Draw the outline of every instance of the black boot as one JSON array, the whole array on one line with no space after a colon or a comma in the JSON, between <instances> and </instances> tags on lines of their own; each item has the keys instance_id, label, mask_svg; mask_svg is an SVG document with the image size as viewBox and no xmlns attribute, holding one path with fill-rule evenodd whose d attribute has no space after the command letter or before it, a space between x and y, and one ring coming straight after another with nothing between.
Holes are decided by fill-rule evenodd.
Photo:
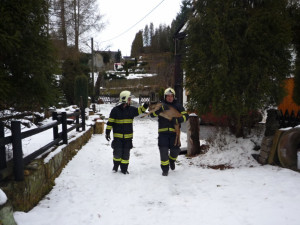
<instances>
[{"instance_id":1,"label":"black boot","mask_svg":"<svg viewBox=\"0 0 300 225\"><path fill-rule=\"evenodd\" d=\"M130 173L126 170L128 170L128 165L130 164L121 164L120 168L121 166L121 172L124 174L128 174Z\"/></svg>"},{"instance_id":2,"label":"black boot","mask_svg":"<svg viewBox=\"0 0 300 225\"><path fill-rule=\"evenodd\" d=\"M175 160L174 160L170 158L169 157L169 161L171 170L175 170Z\"/></svg>"},{"instance_id":3,"label":"black boot","mask_svg":"<svg viewBox=\"0 0 300 225\"><path fill-rule=\"evenodd\" d=\"M121 162L119 161L113 161L114 165L112 170L115 172L119 171L118 170L118 168Z\"/></svg>"},{"instance_id":4,"label":"black boot","mask_svg":"<svg viewBox=\"0 0 300 225\"><path fill-rule=\"evenodd\" d=\"M163 171L162 174L164 176L168 176L169 166L170 165L161 165L162 171Z\"/></svg>"},{"instance_id":5,"label":"black boot","mask_svg":"<svg viewBox=\"0 0 300 225\"><path fill-rule=\"evenodd\" d=\"M163 170L162 175L163 176L168 176L168 172L164 172Z\"/></svg>"}]
</instances>

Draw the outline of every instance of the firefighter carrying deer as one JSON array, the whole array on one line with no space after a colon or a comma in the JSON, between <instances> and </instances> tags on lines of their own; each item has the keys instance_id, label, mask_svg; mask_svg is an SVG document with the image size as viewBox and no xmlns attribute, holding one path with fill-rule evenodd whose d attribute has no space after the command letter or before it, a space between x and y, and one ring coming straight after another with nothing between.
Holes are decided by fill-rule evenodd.
<instances>
[{"instance_id":1,"label":"firefighter carrying deer","mask_svg":"<svg viewBox=\"0 0 300 225\"><path fill-rule=\"evenodd\" d=\"M171 170L175 170L175 162L181 150L180 147L180 138L179 134L180 130L179 131L180 124L187 121L189 117L188 113L186 111L183 106L176 101L175 96L175 91L171 88L167 88L164 92L164 98L160 105L158 109L154 111L150 111L150 117L158 117L158 145L160 153L161 167L163 176L168 176L169 168L171 168ZM177 114L173 114L173 117L168 117L164 115L164 112L169 111L173 111L174 108L178 111Z\"/></svg>"},{"instance_id":2,"label":"firefighter carrying deer","mask_svg":"<svg viewBox=\"0 0 300 225\"><path fill-rule=\"evenodd\" d=\"M163 176L168 176L169 168L174 171L175 167L175 162L181 150L180 147L180 124L187 121L189 117L183 106L176 101L175 96L175 91L171 88L167 88L164 92L164 98L162 102L150 106L148 115L152 117L158 117L158 145L160 153L161 167ZM112 143L112 148L114 149L113 156L113 171L117 172L119 165L121 166L121 172L124 174L128 174L128 169L130 150L132 147L133 127L132 126L133 118L144 112L148 107L148 102L137 108L130 106L131 94L129 91L124 91L120 93L120 105L112 109L107 125L106 132L106 139L110 141L110 132L113 128L114 135L114 139Z\"/></svg>"}]
</instances>

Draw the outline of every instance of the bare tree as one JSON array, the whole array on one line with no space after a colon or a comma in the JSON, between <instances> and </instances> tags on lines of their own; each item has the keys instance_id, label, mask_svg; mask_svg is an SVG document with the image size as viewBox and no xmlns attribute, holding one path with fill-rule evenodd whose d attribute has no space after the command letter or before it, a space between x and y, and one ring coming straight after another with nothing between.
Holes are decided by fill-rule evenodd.
<instances>
[{"instance_id":1,"label":"bare tree","mask_svg":"<svg viewBox=\"0 0 300 225\"><path fill-rule=\"evenodd\" d=\"M88 33L95 31L100 32L104 26L104 24L102 21L102 16L99 12L97 2L97 0L52 0L52 6L54 13L52 17L52 33L55 33L58 38L63 41L65 46L69 45L73 45L76 51L80 51L79 50L80 43L86 42L91 37L87 37Z\"/></svg>"},{"instance_id":2,"label":"bare tree","mask_svg":"<svg viewBox=\"0 0 300 225\"><path fill-rule=\"evenodd\" d=\"M73 38L76 51L77 50L79 50L79 42L81 41L85 43L86 39L90 39L90 37L83 36L87 33L93 31L101 31L104 26L102 22L102 15L99 14L99 12L97 4L97 0L68 0L72 2L71 3L73 11L71 14L72 21L71 25L72 25L71 29L71 33L69 33L69 36L72 41L72 37Z\"/></svg>"}]
</instances>

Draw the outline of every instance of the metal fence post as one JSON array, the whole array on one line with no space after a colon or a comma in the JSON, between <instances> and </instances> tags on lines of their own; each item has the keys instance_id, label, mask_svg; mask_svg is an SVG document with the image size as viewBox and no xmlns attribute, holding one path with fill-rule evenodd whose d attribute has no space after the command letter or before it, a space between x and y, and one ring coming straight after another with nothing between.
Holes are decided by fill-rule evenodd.
<instances>
[{"instance_id":1,"label":"metal fence post","mask_svg":"<svg viewBox=\"0 0 300 225\"><path fill-rule=\"evenodd\" d=\"M12 137L13 155L13 163L15 180L18 181L23 181L24 179L24 169L23 154L22 149L21 130L21 126L20 121L12 121L11 124Z\"/></svg>"},{"instance_id":2,"label":"metal fence post","mask_svg":"<svg viewBox=\"0 0 300 225\"><path fill-rule=\"evenodd\" d=\"M62 112L62 122L61 120L62 124L62 134L63 144L68 144L67 129L67 119L66 112Z\"/></svg>"},{"instance_id":3,"label":"metal fence post","mask_svg":"<svg viewBox=\"0 0 300 225\"><path fill-rule=\"evenodd\" d=\"M1 145L0 148L0 169L3 169L7 167L6 160L5 145ZM4 130L4 125L1 121L0 124L0 138L4 138L5 137Z\"/></svg>"},{"instance_id":4,"label":"metal fence post","mask_svg":"<svg viewBox=\"0 0 300 225\"><path fill-rule=\"evenodd\" d=\"M58 126L54 126L56 127L53 127L53 136L54 140L58 138L59 138L58 131ZM58 113L57 112L53 112L52 115L52 120L56 120L57 122L58 118Z\"/></svg>"},{"instance_id":5,"label":"metal fence post","mask_svg":"<svg viewBox=\"0 0 300 225\"><path fill-rule=\"evenodd\" d=\"M81 112L82 126L82 131L85 131L85 109L83 108L81 108Z\"/></svg>"}]
</instances>

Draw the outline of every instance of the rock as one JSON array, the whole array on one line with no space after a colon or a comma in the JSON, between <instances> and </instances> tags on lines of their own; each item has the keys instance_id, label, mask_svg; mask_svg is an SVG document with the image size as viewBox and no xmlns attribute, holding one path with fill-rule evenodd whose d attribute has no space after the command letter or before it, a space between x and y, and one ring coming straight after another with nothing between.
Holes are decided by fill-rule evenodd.
<instances>
[{"instance_id":1,"label":"rock","mask_svg":"<svg viewBox=\"0 0 300 225\"><path fill-rule=\"evenodd\" d=\"M6 201L6 203L0 206L0 224L7 225L17 225L14 219L13 214L13 209L9 201Z\"/></svg>"}]
</instances>

